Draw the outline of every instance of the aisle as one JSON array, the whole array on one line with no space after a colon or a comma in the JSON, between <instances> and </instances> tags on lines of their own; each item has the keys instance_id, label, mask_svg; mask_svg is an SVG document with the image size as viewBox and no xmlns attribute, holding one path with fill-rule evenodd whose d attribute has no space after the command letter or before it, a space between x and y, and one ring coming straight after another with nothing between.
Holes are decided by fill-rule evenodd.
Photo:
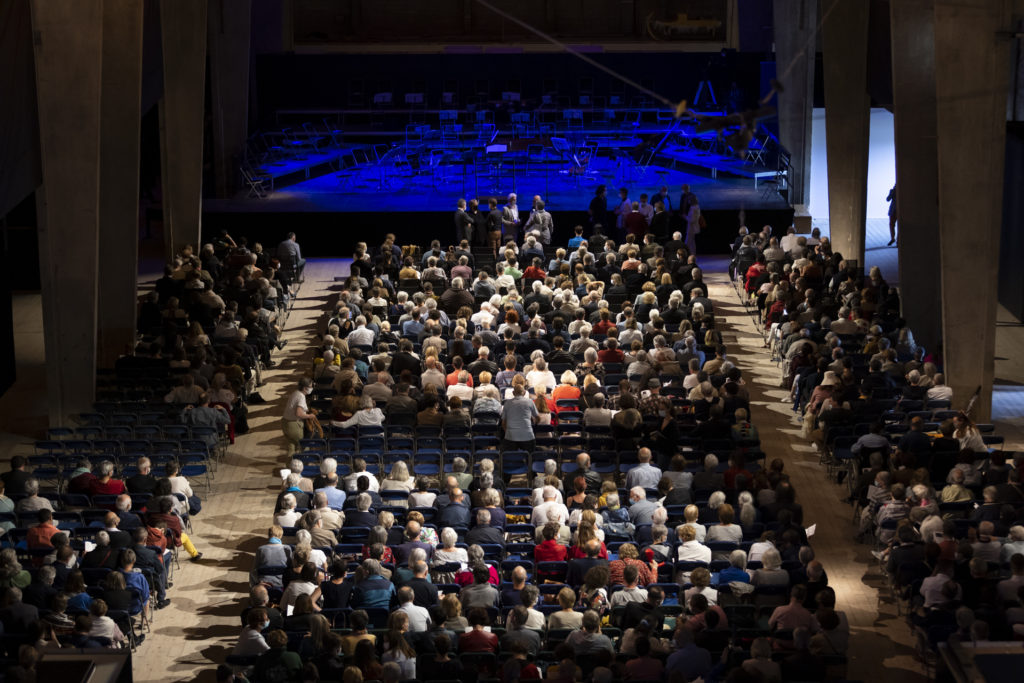
<instances>
[{"instance_id":1,"label":"aisle","mask_svg":"<svg viewBox=\"0 0 1024 683\"><path fill-rule=\"evenodd\" d=\"M263 543L272 520L273 500L281 485L276 471L285 463L284 444L279 425L285 398L300 374L312 359L311 348L321 315L326 311L335 276L348 275L350 260L308 260L305 270L305 281L287 321L284 337L290 344L273 355L278 366L263 374L267 383L258 390L267 403L250 405L250 433L237 438L217 472L210 495L199 489L204 511L193 519L195 544L204 555L199 563L189 562L183 551L181 569L175 571L173 588L168 592L172 605L156 613L152 630L133 658L135 681L213 681L215 668L232 651L241 629L239 614L248 595L248 575L255 549Z\"/></svg>"},{"instance_id":2,"label":"aisle","mask_svg":"<svg viewBox=\"0 0 1024 683\"><path fill-rule=\"evenodd\" d=\"M763 338L738 297L727 271L728 259L724 257L701 258L700 262L729 355L742 371L750 392L752 414L768 459L782 458L797 494L797 501L803 505L805 526L816 524L816 533L811 542L818 560L822 562L837 596L837 609L845 611L852 628L848 678L868 680L877 674L882 664L889 671L912 677L904 680L923 680L921 668L913 658L912 638L904 619L898 616L868 546L853 543L852 507L841 501L847 490L827 480L817 454L800 436L800 430L789 402L782 402L789 392L780 387L781 372L763 346Z\"/></svg>"}]
</instances>

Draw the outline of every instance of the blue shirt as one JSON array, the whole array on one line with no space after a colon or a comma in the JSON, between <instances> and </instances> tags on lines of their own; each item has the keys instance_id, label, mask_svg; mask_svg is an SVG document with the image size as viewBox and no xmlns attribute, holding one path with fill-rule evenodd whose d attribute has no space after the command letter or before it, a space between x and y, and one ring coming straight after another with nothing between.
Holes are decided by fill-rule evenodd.
<instances>
[{"instance_id":1,"label":"blue shirt","mask_svg":"<svg viewBox=\"0 0 1024 683\"><path fill-rule=\"evenodd\" d=\"M538 417L538 411L532 401L525 396L508 400L502 407L502 420L505 424L505 439L518 442L534 441L533 418Z\"/></svg>"},{"instance_id":2,"label":"blue shirt","mask_svg":"<svg viewBox=\"0 0 1024 683\"><path fill-rule=\"evenodd\" d=\"M141 603L144 604L148 601L150 593L150 588L147 580L141 572L131 571L133 572L126 572L122 570L121 573L125 580L126 588L131 589L133 588L138 591L141 598ZM138 606L141 610L141 605Z\"/></svg>"},{"instance_id":3,"label":"blue shirt","mask_svg":"<svg viewBox=\"0 0 1024 683\"><path fill-rule=\"evenodd\" d=\"M580 245L586 239L582 236L575 236L569 240L568 245L569 249L578 249Z\"/></svg>"},{"instance_id":4,"label":"blue shirt","mask_svg":"<svg viewBox=\"0 0 1024 683\"><path fill-rule=\"evenodd\" d=\"M343 508L347 495L344 491L331 486L322 488L316 490L317 493L323 492L327 499L328 507L339 510Z\"/></svg>"}]
</instances>

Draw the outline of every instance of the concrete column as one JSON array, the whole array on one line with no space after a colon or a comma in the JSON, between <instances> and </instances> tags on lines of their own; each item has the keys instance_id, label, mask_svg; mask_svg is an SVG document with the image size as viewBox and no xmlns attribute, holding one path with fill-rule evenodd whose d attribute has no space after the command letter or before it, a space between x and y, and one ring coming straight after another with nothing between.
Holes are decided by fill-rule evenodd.
<instances>
[{"instance_id":1,"label":"concrete column","mask_svg":"<svg viewBox=\"0 0 1024 683\"><path fill-rule=\"evenodd\" d=\"M95 393L97 306L97 263L99 238L100 128L103 32L103 0L32 0L31 7L43 186L37 191L38 225L47 372L47 393L51 426L64 425L72 413L90 410Z\"/></svg>"},{"instance_id":2,"label":"concrete column","mask_svg":"<svg viewBox=\"0 0 1024 683\"><path fill-rule=\"evenodd\" d=\"M247 138L250 52L251 0L216 0L210 4L209 19L209 50L213 125L211 129L216 190L217 197L230 197L239 187L238 161L244 151Z\"/></svg>"},{"instance_id":3,"label":"concrete column","mask_svg":"<svg viewBox=\"0 0 1024 683\"><path fill-rule=\"evenodd\" d=\"M947 382L953 389L955 405L963 406L980 385L981 393L973 416L982 422L990 419L994 369L995 325L997 301L998 254L1001 222L1007 92L1009 72L1010 39L998 35L1009 27L1009 3L1004 0L935 0L935 62L939 219L944 357Z\"/></svg>"},{"instance_id":4,"label":"concrete column","mask_svg":"<svg viewBox=\"0 0 1024 683\"><path fill-rule=\"evenodd\" d=\"M855 259L864 267L867 179L870 124L870 100L867 90L867 63L869 3L859 0L835 0L823 22L823 58L826 112L826 145L828 165L829 228L832 248L848 259Z\"/></svg>"},{"instance_id":5,"label":"concrete column","mask_svg":"<svg viewBox=\"0 0 1024 683\"><path fill-rule=\"evenodd\" d=\"M811 142L817 6L816 0L773 0L773 16L777 78L785 90L778 96L778 111L780 142L791 155L791 167L788 179L790 205L806 204L809 198Z\"/></svg>"},{"instance_id":6,"label":"concrete column","mask_svg":"<svg viewBox=\"0 0 1024 683\"><path fill-rule=\"evenodd\" d=\"M103 21L102 100L100 186L100 242L103 246L103 265L99 270L98 327L98 361L101 367L112 367L120 354L134 345L137 307L139 159L140 151L143 4L135 0L104 0Z\"/></svg>"},{"instance_id":7,"label":"concrete column","mask_svg":"<svg viewBox=\"0 0 1024 683\"><path fill-rule=\"evenodd\" d=\"M160 103L161 154L163 187L165 256L169 259L186 244L193 244L198 251L200 241L205 81L206 69L207 7L205 0L160 0L164 79L164 96Z\"/></svg>"},{"instance_id":8,"label":"concrete column","mask_svg":"<svg viewBox=\"0 0 1024 683\"><path fill-rule=\"evenodd\" d=\"M939 223L936 124L934 0L904 0L890 3L892 70L896 164L899 253L899 280L903 315L919 343L932 350L941 339L941 313L936 304L936 294L941 288L939 268L939 244L936 227Z\"/></svg>"}]
</instances>

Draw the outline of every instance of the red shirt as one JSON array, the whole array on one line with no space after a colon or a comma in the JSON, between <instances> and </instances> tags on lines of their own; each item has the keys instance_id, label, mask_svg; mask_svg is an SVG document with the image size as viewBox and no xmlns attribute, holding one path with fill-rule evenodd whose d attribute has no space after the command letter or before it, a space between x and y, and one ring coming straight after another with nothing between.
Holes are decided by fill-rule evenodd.
<instances>
[{"instance_id":1,"label":"red shirt","mask_svg":"<svg viewBox=\"0 0 1024 683\"><path fill-rule=\"evenodd\" d=\"M526 279L539 279L543 280L546 276L546 274L541 268L537 267L531 265L523 271L523 277Z\"/></svg>"},{"instance_id":2,"label":"red shirt","mask_svg":"<svg viewBox=\"0 0 1024 683\"><path fill-rule=\"evenodd\" d=\"M97 478L89 482L89 495L119 495L127 492L123 482L119 480L111 478L105 484L101 479Z\"/></svg>"},{"instance_id":3,"label":"red shirt","mask_svg":"<svg viewBox=\"0 0 1024 683\"><path fill-rule=\"evenodd\" d=\"M603 349L598 352L598 358L601 363L621 363L624 359L624 354L620 349L616 348L617 349Z\"/></svg>"},{"instance_id":4,"label":"red shirt","mask_svg":"<svg viewBox=\"0 0 1024 683\"><path fill-rule=\"evenodd\" d=\"M446 376L446 385L451 386L458 384L458 375L462 372L457 370L450 373ZM467 382L467 386L472 387L474 386L473 379L471 374Z\"/></svg>"},{"instance_id":5,"label":"red shirt","mask_svg":"<svg viewBox=\"0 0 1024 683\"><path fill-rule=\"evenodd\" d=\"M593 334L598 335L605 335L610 328L615 327L615 323L610 320L601 320L594 324L593 329Z\"/></svg>"},{"instance_id":6,"label":"red shirt","mask_svg":"<svg viewBox=\"0 0 1024 683\"><path fill-rule=\"evenodd\" d=\"M496 634L485 631L479 631L475 630L459 635L458 652L497 652L499 640Z\"/></svg>"},{"instance_id":7,"label":"red shirt","mask_svg":"<svg viewBox=\"0 0 1024 683\"><path fill-rule=\"evenodd\" d=\"M536 562L563 561L567 561L567 549L565 546L558 544L556 540L546 540L535 546L534 554Z\"/></svg>"},{"instance_id":8,"label":"red shirt","mask_svg":"<svg viewBox=\"0 0 1024 683\"><path fill-rule=\"evenodd\" d=\"M584 550L577 545L573 545L569 550L568 555L568 560L577 559L582 559L586 557ZM608 553L605 545L602 541L600 553L597 557L608 560Z\"/></svg>"}]
</instances>

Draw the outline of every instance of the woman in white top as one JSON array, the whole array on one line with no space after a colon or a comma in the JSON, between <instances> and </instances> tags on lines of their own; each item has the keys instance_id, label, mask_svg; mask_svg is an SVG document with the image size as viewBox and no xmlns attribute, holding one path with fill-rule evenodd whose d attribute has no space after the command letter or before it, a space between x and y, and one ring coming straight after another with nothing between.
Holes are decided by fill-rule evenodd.
<instances>
[{"instance_id":1,"label":"woman in white top","mask_svg":"<svg viewBox=\"0 0 1024 683\"><path fill-rule=\"evenodd\" d=\"M709 570L704 568L695 568L690 575L690 582L694 585L685 591L684 596L684 603L689 605L690 599L697 595L703 595L711 606L717 605L718 591L710 587L711 578L711 574Z\"/></svg>"},{"instance_id":2,"label":"woman in white top","mask_svg":"<svg viewBox=\"0 0 1024 683\"><path fill-rule=\"evenodd\" d=\"M381 491L396 490L404 490L408 492L412 491L415 485L415 479L409 475L408 466L404 461L398 461L393 464L390 472L387 476L381 483Z\"/></svg>"},{"instance_id":3,"label":"woman in white top","mask_svg":"<svg viewBox=\"0 0 1024 683\"><path fill-rule=\"evenodd\" d=\"M323 550L312 548L312 538L310 532L305 529L299 529L296 533L296 540L295 551L304 550L309 556L309 561L316 565L318 569L326 573L328 568L327 558Z\"/></svg>"},{"instance_id":4,"label":"woman in white top","mask_svg":"<svg viewBox=\"0 0 1024 683\"><path fill-rule=\"evenodd\" d=\"M409 508L422 507L433 507L437 494L429 491L429 482L425 477L421 477L416 480L415 490L409 494L408 502Z\"/></svg>"},{"instance_id":5,"label":"woman in white top","mask_svg":"<svg viewBox=\"0 0 1024 683\"><path fill-rule=\"evenodd\" d=\"M110 639L110 648L118 648L124 643L125 637L117 625L110 617L106 616L108 609L106 602L101 599L96 599L91 604L89 610L92 617L92 627L88 634L89 636L100 637Z\"/></svg>"},{"instance_id":6,"label":"woman in white top","mask_svg":"<svg viewBox=\"0 0 1024 683\"><path fill-rule=\"evenodd\" d=\"M498 388L491 383L492 375L489 371L482 371L479 376L479 382L473 390L473 398L476 399L484 397L500 401L500 394ZM482 347L482 349L487 347Z\"/></svg>"},{"instance_id":7,"label":"woman in white top","mask_svg":"<svg viewBox=\"0 0 1024 683\"><path fill-rule=\"evenodd\" d=\"M677 559L681 561L696 561L710 563L711 559L711 553L710 549L698 542L695 537L694 527L684 524L676 528L677 535L681 543L677 551Z\"/></svg>"},{"instance_id":8,"label":"woman in white top","mask_svg":"<svg viewBox=\"0 0 1024 683\"><path fill-rule=\"evenodd\" d=\"M536 390L540 387L545 387L549 390L553 390L557 384L554 374L548 369L546 363L542 357L534 360L533 369L526 376L526 381L528 386Z\"/></svg>"},{"instance_id":9,"label":"woman in white top","mask_svg":"<svg viewBox=\"0 0 1024 683\"><path fill-rule=\"evenodd\" d=\"M341 428L345 428L353 426L382 426L385 418L384 414L376 405L373 399L368 394L360 397L358 406L360 407L349 419L341 422L332 421L333 425Z\"/></svg>"},{"instance_id":10,"label":"woman in white top","mask_svg":"<svg viewBox=\"0 0 1024 683\"><path fill-rule=\"evenodd\" d=\"M459 571L465 570L468 565L468 554L466 549L454 547L458 540L457 533L450 527L445 527L440 534L440 545L434 551L430 562L434 568L449 563L457 562L460 566ZM434 580L438 582L453 582L455 572L441 574L435 572Z\"/></svg>"},{"instance_id":11,"label":"woman in white top","mask_svg":"<svg viewBox=\"0 0 1024 683\"><path fill-rule=\"evenodd\" d=\"M694 528L695 538L698 542L703 542L706 536L706 531L705 527L697 522L699 515L699 508L695 505L691 504L684 507L684 525Z\"/></svg>"},{"instance_id":12,"label":"woman in white top","mask_svg":"<svg viewBox=\"0 0 1024 683\"><path fill-rule=\"evenodd\" d=\"M290 616L294 608L296 599L301 595L312 595L313 591L317 588L317 581L319 573L314 564L310 562L303 566L299 578L289 582L283 593L279 603L282 613L286 616Z\"/></svg>"},{"instance_id":13,"label":"woman in white top","mask_svg":"<svg viewBox=\"0 0 1024 683\"><path fill-rule=\"evenodd\" d=\"M748 554L748 562L757 562L761 561L764 554L769 550L775 550L774 540L775 540L774 532L770 531L765 531L760 538L760 539L752 544Z\"/></svg>"},{"instance_id":14,"label":"woman in white top","mask_svg":"<svg viewBox=\"0 0 1024 683\"><path fill-rule=\"evenodd\" d=\"M292 493L287 493L282 498L281 505L281 509L274 517L274 523L283 527L294 527L302 515L295 510L297 502Z\"/></svg>"}]
</instances>

